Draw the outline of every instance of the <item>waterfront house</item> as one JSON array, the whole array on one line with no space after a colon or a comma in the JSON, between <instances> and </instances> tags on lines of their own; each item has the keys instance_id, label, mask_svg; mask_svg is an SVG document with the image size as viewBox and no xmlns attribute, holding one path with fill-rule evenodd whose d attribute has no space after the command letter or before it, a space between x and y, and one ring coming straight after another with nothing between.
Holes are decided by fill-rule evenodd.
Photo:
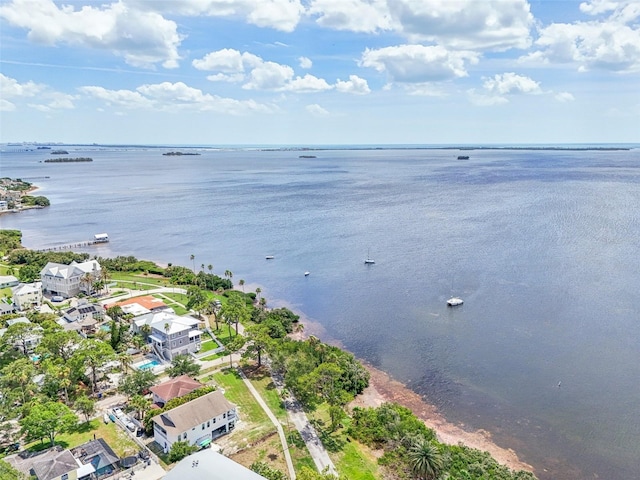
<instances>
[{"instance_id":1,"label":"waterfront house","mask_svg":"<svg viewBox=\"0 0 640 480\"><path fill-rule=\"evenodd\" d=\"M188 394L204 385L187 375L182 375L149 388L153 395L153 403L161 407L174 398L178 398Z\"/></svg>"},{"instance_id":2,"label":"waterfront house","mask_svg":"<svg viewBox=\"0 0 640 480\"><path fill-rule=\"evenodd\" d=\"M101 279L101 266L95 259L80 263L74 262L68 265L60 264L51 262L47 263L40 273L43 291L52 295L58 295L67 298L72 297L81 293L90 294L93 290L93 284Z\"/></svg>"},{"instance_id":3,"label":"waterfront house","mask_svg":"<svg viewBox=\"0 0 640 480\"><path fill-rule=\"evenodd\" d=\"M189 316L179 316L174 313L163 311L154 313L152 312L133 319L131 328L133 333L141 333L147 324L149 332L148 338L154 354L165 361L170 361L177 355L186 355L199 351L201 347L201 332L198 327L201 321Z\"/></svg>"},{"instance_id":4,"label":"waterfront house","mask_svg":"<svg viewBox=\"0 0 640 480\"><path fill-rule=\"evenodd\" d=\"M174 442L183 441L195 446L204 447L210 444L212 440L231 431L235 426L237 419L237 408L225 398L221 391L217 390L153 417L154 439L165 452L169 452Z\"/></svg>"},{"instance_id":5,"label":"waterfront house","mask_svg":"<svg viewBox=\"0 0 640 480\"><path fill-rule=\"evenodd\" d=\"M35 283L21 284L13 288L12 291L13 302L18 310L23 311L36 307L39 307L42 303L43 296L42 291L42 286L41 282L33 282Z\"/></svg>"},{"instance_id":6,"label":"waterfront house","mask_svg":"<svg viewBox=\"0 0 640 480\"><path fill-rule=\"evenodd\" d=\"M11 275L5 275L7 276L2 275L4 276L0 276L0 289L4 288L8 288L17 286L19 283L19 281L15 276Z\"/></svg>"},{"instance_id":7,"label":"waterfront house","mask_svg":"<svg viewBox=\"0 0 640 480\"><path fill-rule=\"evenodd\" d=\"M189 455L179 462L165 475L164 480L182 480L186 478L190 480L266 480L264 477L241 465L229 458L217 452L204 450Z\"/></svg>"}]
</instances>

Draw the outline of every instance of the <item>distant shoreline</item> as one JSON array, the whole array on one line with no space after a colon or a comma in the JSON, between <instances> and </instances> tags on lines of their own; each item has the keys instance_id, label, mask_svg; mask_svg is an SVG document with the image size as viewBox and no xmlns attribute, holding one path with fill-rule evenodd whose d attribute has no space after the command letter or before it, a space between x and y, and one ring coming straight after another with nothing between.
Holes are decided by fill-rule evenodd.
<instances>
[{"instance_id":1,"label":"distant shoreline","mask_svg":"<svg viewBox=\"0 0 640 480\"><path fill-rule=\"evenodd\" d=\"M543 144L533 145L503 144L476 145L462 144L430 145L411 144L353 145L314 145L310 146L296 145L180 145L114 144L56 144L57 146L70 147L79 147L83 149L180 149L222 151L235 151L246 150L282 152L348 151L403 150L461 150L465 151L478 150L548 151L628 151L640 148L640 144L620 142L622 143L584 144ZM0 144L5 153L27 152L43 148L33 144L6 144ZM189 153L179 152L183 155L200 155L197 153ZM20 148L20 150L9 150L12 148ZM169 152L174 155L179 153Z\"/></svg>"}]
</instances>

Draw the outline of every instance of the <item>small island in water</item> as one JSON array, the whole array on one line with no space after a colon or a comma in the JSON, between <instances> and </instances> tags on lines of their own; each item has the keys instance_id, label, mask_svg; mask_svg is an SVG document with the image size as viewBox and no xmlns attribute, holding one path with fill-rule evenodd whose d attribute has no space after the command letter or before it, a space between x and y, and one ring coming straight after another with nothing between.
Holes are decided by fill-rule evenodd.
<instances>
[{"instance_id":1,"label":"small island in water","mask_svg":"<svg viewBox=\"0 0 640 480\"><path fill-rule=\"evenodd\" d=\"M54 150L50 152L53 155L59 155L64 154L62 155L67 155L69 152L65 150L63 150L59 149L61 150Z\"/></svg>"},{"instance_id":2,"label":"small island in water","mask_svg":"<svg viewBox=\"0 0 640 480\"><path fill-rule=\"evenodd\" d=\"M48 159L44 160L44 163L64 163L85 162L92 162L93 160L92 158L88 157L81 157L73 158L66 157L62 158Z\"/></svg>"},{"instance_id":3,"label":"small island in water","mask_svg":"<svg viewBox=\"0 0 640 480\"><path fill-rule=\"evenodd\" d=\"M187 152L175 151L171 151L173 152L167 152L162 154L165 156L174 156L193 155L200 155L200 153L194 152Z\"/></svg>"}]
</instances>

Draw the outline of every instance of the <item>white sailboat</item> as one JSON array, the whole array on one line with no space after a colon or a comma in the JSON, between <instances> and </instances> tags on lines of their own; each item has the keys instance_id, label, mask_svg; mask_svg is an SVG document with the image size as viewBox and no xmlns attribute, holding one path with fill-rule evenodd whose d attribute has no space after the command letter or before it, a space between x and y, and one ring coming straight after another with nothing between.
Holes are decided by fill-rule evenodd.
<instances>
[{"instance_id":1,"label":"white sailboat","mask_svg":"<svg viewBox=\"0 0 640 480\"><path fill-rule=\"evenodd\" d=\"M369 250L368 249L367 257L364 261L364 264L375 264L375 260L371 259L369 254Z\"/></svg>"}]
</instances>

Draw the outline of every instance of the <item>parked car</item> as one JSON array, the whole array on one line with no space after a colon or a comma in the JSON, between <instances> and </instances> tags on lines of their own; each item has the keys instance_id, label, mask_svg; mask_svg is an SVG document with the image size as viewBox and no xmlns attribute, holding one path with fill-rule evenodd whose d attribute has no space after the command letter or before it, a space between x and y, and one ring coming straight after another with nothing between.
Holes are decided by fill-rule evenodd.
<instances>
[{"instance_id":1,"label":"parked car","mask_svg":"<svg viewBox=\"0 0 640 480\"><path fill-rule=\"evenodd\" d=\"M114 415L119 419L122 419L124 416L124 412L119 408L114 408L113 411Z\"/></svg>"}]
</instances>

